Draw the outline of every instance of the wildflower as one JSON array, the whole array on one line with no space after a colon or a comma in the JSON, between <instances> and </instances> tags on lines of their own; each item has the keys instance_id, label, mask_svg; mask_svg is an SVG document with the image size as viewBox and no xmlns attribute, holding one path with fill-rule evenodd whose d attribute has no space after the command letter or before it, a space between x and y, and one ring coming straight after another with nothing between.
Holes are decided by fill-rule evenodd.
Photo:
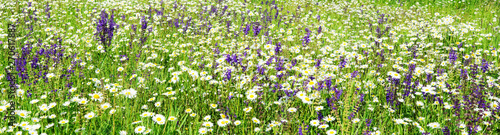
<instances>
[{"instance_id":1,"label":"wildflower","mask_svg":"<svg viewBox=\"0 0 500 135\"><path fill-rule=\"evenodd\" d=\"M257 98L257 95L256 94L252 92L252 93L247 94L247 99L253 101Z\"/></svg>"},{"instance_id":2,"label":"wildflower","mask_svg":"<svg viewBox=\"0 0 500 135\"><path fill-rule=\"evenodd\" d=\"M206 122L207 121L211 119L211 117L212 116L208 115L203 118Z\"/></svg>"},{"instance_id":3,"label":"wildflower","mask_svg":"<svg viewBox=\"0 0 500 135\"><path fill-rule=\"evenodd\" d=\"M256 124L260 124L260 120L254 117L253 116L252 121Z\"/></svg>"},{"instance_id":4,"label":"wildflower","mask_svg":"<svg viewBox=\"0 0 500 135\"><path fill-rule=\"evenodd\" d=\"M119 132L119 135L127 135L127 132L123 130Z\"/></svg>"},{"instance_id":5,"label":"wildflower","mask_svg":"<svg viewBox=\"0 0 500 135\"><path fill-rule=\"evenodd\" d=\"M319 111L323 110L324 107L322 106L319 106L315 107L316 112L317 111Z\"/></svg>"},{"instance_id":6,"label":"wildflower","mask_svg":"<svg viewBox=\"0 0 500 135\"><path fill-rule=\"evenodd\" d=\"M320 121L318 120L311 120L310 123L312 126L318 126L320 123Z\"/></svg>"},{"instance_id":7,"label":"wildflower","mask_svg":"<svg viewBox=\"0 0 500 135\"><path fill-rule=\"evenodd\" d=\"M177 118L173 116L171 116L167 119L170 121L175 121Z\"/></svg>"},{"instance_id":8,"label":"wildflower","mask_svg":"<svg viewBox=\"0 0 500 135\"><path fill-rule=\"evenodd\" d=\"M113 114L117 111L115 109L111 109L109 113L112 114Z\"/></svg>"},{"instance_id":9,"label":"wildflower","mask_svg":"<svg viewBox=\"0 0 500 135\"><path fill-rule=\"evenodd\" d=\"M306 97L307 97L306 93L302 91L298 91L300 92L296 92L298 93L296 94L298 98L302 99Z\"/></svg>"},{"instance_id":10,"label":"wildflower","mask_svg":"<svg viewBox=\"0 0 500 135\"><path fill-rule=\"evenodd\" d=\"M53 73L49 73L45 76L50 79L56 76L55 75L54 73Z\"/></svg>"},{"instance_id":11,"label":"wildflower","mask_svg":"<svg viewBox=\"0 0 500 135\"><path fill-rule=\"evenodd\" d=\"M226 119L224 118L217 121L218 126L223 127L224 127L229 124L230 124L230 123L229 119Z\"/></svg>"},{"instance_id":12,"label":"wildflower","mask_svg":"<svg viewBox=\"0 0 500 135\"><path fill-rule=\"evenodd\" d=\"M28 111L22 110L19 111L15 113L19 115L19 116L23 118L27 118L28 116Z\"/></svg>"},{"instance_id":13,"label":"wildflower","mask_svg":"<svg viewBox=\"0 0 500 135\"><path fill-rule=\"evenodd\" d=\"M422 87L422 92L429 93L429 94L433 94L433 95L437 93L435 92L433 87L431 87L425 86L427 87Z\"/></svg>"},{"instance_id":14,"label":"wildflower","mask_svg":"<svg viewBox=\"0 0 500 135\"><path fill-rule=\"evenodd\" d=\"M336 135L337 133L337 131L332 129L328 130L326 132L327 135Z\"/></svg>"},{"instance_id":15,"label":"wildflower","mask_svg":"<svg viewBox=\"0 0 500 135\"><path fill-rule=\"evenodd\" d=\"M329 127L329 125L325 124L321 124L321 126L320 124L318 128L323 129L325 129Z\"/></svg>"},{"instance_id":16,"label":"wildflower","mask_svg":"<svg viewBox=\"0 0 500 135\"><path fill-rule=\"evenodd\" d=\"M241 124L241 121L237 120L234 122L233 121L234 125L236 125L237 126Z\"/></svg>"},{"instance_id":17,"label":"wildflower","mask_svg":"<svg viewBox=\"0 0 500 135\"><path fill-rule=\"evenodd\" d=\"M156 114L152 119L154 119L152 120L161 125L165 124L165 120L167 120L164 118L166 117L160 114Z\"/></svg>"},{"instance_id":18,"label":"wildflower","mask_svg":"<svg viewBox=\"0 0 500 135\"><path fill-rule=\"evenodd\" d=\"M138 92L134 89L130 88L130 89L123 90L120 94L124 95L128 98L135 98L137 93Z\"/></svg>"},{"instance_id":19,"label":"wildflower","mask_svg":"<svg viewBox=\"0 0 500 135\"><path fill-rule=\"evenodd\" d=\"M59 124L64 124L68 123L68 120L66 119L64 119L60 121Z\"/></svg>"},{"instance_id":20,"label":"wildflower","mask_svg":"<svg viewBox=\"0 0 500 135\"><path fill-rule=\"evenodd\" d=\"M79 98L79 102L78 100L79 104L84 104L82 105L87 104L87 102L88 102L86 98L81 98L80 100Z\"/></svg>"},{"instance_id":21,"label":"wildflower","mask_svg":"<svg viewBox=\"0 0 500 135\"><path fill-rule=\"evenodd\" d=\"M210 104L210 108L211 107L215 109L217 106L217 104Z\"/></svg>"},{"instance_id":22,"label":"wildflower","mask_svg":"<svg viewBox=\"0 0 500 135\"><path fill-rule=\"evenodd\" d=\"M102 97L102 93L100 92L96 93L89 94L90 97L91 95L92 100L101 102L104 98Z\"/></svg>"},{"instance_id":23,"label":"wildflower","mask_svg":"<svg viewBox=\"0 0 500 135\"><path fill-rule=\"evenodd\" d=\"M208 127L212 127L214 125L212 124L214 123L210 122L206 121L208 122L204 122L203 121L202 126Z\"/></svg>"},{"instance_id":24,"label":"wildflower","mask_svg":"<svg viewBox=\"0 0 500 135\"><path fill-rule=\"evenodd\" d=\"M287 111L291 113L296 112L298 110L296 108L292 107L293 108L289 108Z\"/></svg>"},{"instance_id":25,"label":"wildflower","mask_svg":"<svg viewBox=\"0 0 500 135\"><path fill-rule=\"evenodd\" d=\"M207 132L207 128L203 127L201 128L200 128L198 132L201 134L206 134Z\"/></svg>"},{"instance_id":26,"label":"wildflower","mask_svg":"<svg viewBox=\"0 0 500 135\"><path fill-rule=\"evenodd\" d=\"M252 107L249 107L242 109L247 113L251 111L252 109Z\"/></svg>"},{"instance_id":27,"label":"wildflower","mask_svg":"<svg viewBox=\"0 0 500 135\"><path fill-rule=\"evenodd\" d=\"M258 132L262 130L261 129L257 127L254 129L254 132Z\"/></svg>"},{"instance_id":28,"label":"wildflower","mask_svg":"<svg viewBox=\"0 0 500 135\"><path fill-rule=\"evenodd\" d=\"M440 124L436 122L432 122L434 123L429 123L428 126L434 129L440 128Z\"/></svg>"},{"instance_id":29,"label":"wildflower","mask_svg":"<svg viewBox=\"0 0 500 135\"><path fill-rule=\"evenodd\" d=\"M424 106L424 103L421 101L417 101L416 104L418 106Z\"/></svg>"},{"instance_id":30,"label":"wildflower","mask_svg":"<svg viewBox=\"0 0 500 135\"><path fill-rule=\"evenodd\" d=\"M325 121L330 122L335 120L335 118L331 116L328 116L322 119Z\"/></svg>"},{"instance_id":31,"label":"wildflower","mask_svg":"<svg viewBox=\"0 0 500 135\"><path fill-rule=\"evenodd\" d=\"M121 72L125 69L123 67L119 67L117 70L117 71Z\"/></svg>"},{"instance_id":32,"label":"wildflower","mask_svg":"<svg viewBox=\"0 0 500 135\"><path fill-rule=\"evenodd\" d=\"M100 106L101 108L101 109L105 110L109 108L110 107L111 107L110 103L105 103Z\"/></svg>"},{"instance_id":33,"label":"wildflower","mask_svg":"<svg viewBox=\"0 0 500 135\"><path fill-rule=\"evenodd\" d=\"M145 127L143 126L139 126L135 128L135 133L143 133L145 129Z\"/></svg>"},{"instance_id":34,"label":"wildflower","mask_svg":"<svg viewBox=\"0 0 500 135\"><path fill-rule=\"evenodd\" d=\"M88 119L94 118L95 116L94 112L89 112L91 113L86 114L84 117Z\"/></svg>"},{"instance_id":35,"label":"wildflower","mask_svg":"<svg viewBox=\"0 0 500 135\"><path fill-rule=\"evenodd\" d=\"M352 120L353 123L357 123L361 120L358 118L356 118Z\"/></svg>"},{"instance_id":36,"label":"wildflower","mask_svg":"<svg viewBox=\"0 0 500 135\"><path fill-rule=\"evenodd\" d=\"M141 117L148 117L152 115L152 113L150 112L145 112L141 114Z\"/></svg>"},{"instance_id":37,"label":"wildflower","mask_svg":"<svg viewBox=\"0 0 500 135\"><path fill-rule=\"evenodd\" d=\"M193 110L189 108L185 110L185 113L191 113L192 111Z\"/></svg>"}]
</instances>

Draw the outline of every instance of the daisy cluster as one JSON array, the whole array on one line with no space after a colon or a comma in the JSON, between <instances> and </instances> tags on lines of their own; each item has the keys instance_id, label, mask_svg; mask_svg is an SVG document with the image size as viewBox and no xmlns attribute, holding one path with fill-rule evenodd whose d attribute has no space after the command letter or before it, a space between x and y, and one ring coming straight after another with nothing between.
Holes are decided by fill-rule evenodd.
<instances>
[{"instance_id":1,"label":"daisy cluster","mask_svg":"<svg viewBox=\"0 0 500 135\"><path fill-rule=\"evenodd\" d=\"M500 26L498 20L499 1L480 3L446 1L433 3L379 2L362 0L329 2L318 0L209 0L202 1L180 0L142 0L136 1L114 0L36 1L31 0L22 2L0 1L0 25L17 24L17 49L14 63L0 62L0 68L16 67L15 79L4 71L0 71L0 88L2 92L0 107L0 116L7 116L11 100L16 102L14 125L10 126L7 120L0 122L0 133L17 134L185 134L359 134L373 135L386 134L492 134L500 130L500 86L500 67L498 54ZM0 47L7 53L7 30L0 27ZM9 86L16 86L15 97L8 97ZM2 53L0 59L5 60L12 56Z\"/></svg>"}]
</instances>

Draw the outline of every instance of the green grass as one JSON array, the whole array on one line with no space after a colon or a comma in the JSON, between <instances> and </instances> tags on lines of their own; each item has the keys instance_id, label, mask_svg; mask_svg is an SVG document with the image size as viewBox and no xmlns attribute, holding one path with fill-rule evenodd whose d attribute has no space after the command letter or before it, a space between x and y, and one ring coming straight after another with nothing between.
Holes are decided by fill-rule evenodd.
<instances>
[{"instance_id":1,"label":"green grass","mask_svg":"<svg viewBox=\"0 0 500 135\"><path fill-rule=\"evenodd\" d=\"M446 126L453 135L470 130L460 127L461 123L473 127L479 125L483 129L475 134L493 134L500 130L498 109L491 107L483 107L494 114L474 122L469 119L484 116L477 111L473 111L481 102L490 106L498 102L499 58L497 54L500 43L498 35L500 24L498 14L500 7L498 1L478 1L456 2L434 0L418 1L304 1L276 1L280 15L275 19L276 9L265 1L251 0L201 2L195 1L164 2L134 1L109 2L97 0L93 2L76 1L66 2L40 1L28 9L27 0L13 5L8 1L3 1L0 16L2 49L0 67L14 66L23 70L29 77L24 81L19 76L16 82L24 93L9 100L9 83L4 70L0 71L2 107L7 107L10 100L16 101L16 110L31 111L25 118L16 113L16 123L26 122L30 125L41 126L36 130L27 130L20 126L9 128L7 120L0 122L1 133L13 134L20 131L24 134L35 131L39 134L119 134L120 130L132 135L138 126L145 126L153 134L198 134L204 126L204 117L209 115L212 126L208 134L318 134L324 134L331 129L340 134L362 134L368 131L383 134L444 134L442 129ZM110 15L113 9L114 19L119 26L110 45L104 54L98 48L102 43L94 36L97 21L103 9ZM25 65L10 65L8 51L7 24L11 23L10 19L18 19L16 53L27 59ZM426 73L412 72L411 84L418 82L422 86L406 89L406 85L396 85L390 81L388 73L399 71L400 84L404 84L411 62L424 72L432 71L433 78L428 83ZM290 97L286 102L274 103L289 93L282 90L302 91L306 93L308 98L314 98L309 104L296 95ZM331 116L336 119L330 122L320 121L330 127L323 129L312 126L311 121L318 118L318 111L324 116ZM332 77L332 87L336 85L337 90L312 90L308 83L314 80L313 87L318 88L328 77ZM158 124L150 116L140 117L145 112L164 115L167 120L172 115L176 120ZM277 67L280 63L273 59L268 66L265 62L273 57L290 60L283 62L285 77L279 80ZM263 30L255 37L252 24L247 36L242 30L251 22L259 22ZM434 95L423 96L418 94L424 86L436 87L436 100ZM241 65L231 65L223 54L237 54ZM389 31L379 36L384 39L382 44L375 43L378 25L383 32L387 26ZM457 59L453 65L449 59L450 47L457 52ZM120 92L133 88L137 93L134 98L127 98L125 93ZM209 15L211 8L204 10L201 6L218 6L217 15ZM310 30L310 44L304 45L302 39L307 35L306 28ZM217 121L228 117L231 123L225 126L219 126ZM183 33L182 27L191 16L189 32ZM141 29L143 15L152 31ZM42 103L50 106L50 102L57 104L46 112L41 109ZM482 72L483 59L490 63L489 71ZM469 80L461 78L461 69L467 69ZM463 108L454 109L454 99L464 104ZM340 97L330 106L325 99L338 96ZM22 47L27 44L33 47L22 56ZM438 19L443 21L450 16L453 23L438 24ZM94 93L100 93L101 102L92 100ZM227 68L231 68L231 80L225 80ZM281 43L282 51L278 54L274 50L277 43ZM91 112L96 113L95 117L86 120L85 115ZM342 62L341 56L347 60L344 68L337 67ZM428 125L434 122L440 123L440 127L435 129ZM47 2L50 6L50 19L45 11ZM29 19L35 8L37 21ZM478 73L473 75L473 63L478 65ZM272 21L267 21L261 16L267 12ZM381 13L388 20L378 24ZM38 67L32 66L32 60L39 58ZM245 15L244 23L241 16L249 10L254 16ZM258 65L265 67L267 71L261 75ZM183 20L178 29L175 25L175 19ZM219 15L225 5L229 6L224 15ZM439 100L451 105L450 109L443 103L432 105ZM54 73L55 77L45 79L46 73ZM105 109L100 108L103 103L110 103L110 107ZM85 105L78 104L82 98L88 99ZM7 115L8 111L0 107L0 114ZM227 21L231 21L231 31L227 31ZM251 121L254 117L261 121L259 125ZM157 14L156 10L164 9L163 16ZM247 99L249 95L258 96L255 100ZM298 112L288 112L288 108L296 108ZM172 96L161 95L169 92L176 92ZM291 68L293 58L297 60L296 65ZM149 20L149 4L153 17ZM359 72L355 78L350 75L355 71ZM272 44L266 47L266 43L272 38ZM220 53L215 55L215 43ZM457 49L459 43L463 44L462 50ZM68 120L67 124L60 124L61 120ZM320 67L314 67L320 58ZM422 102L424 107L417 106L417 102ZM319 111L314 110L320 106L325 108ZM246 107L252 107L251 111L245 112ZM207 32L209 22L213 28ZM276 90L276 84L280 84L282 88ZM280 123L270 128L274 121ZM237 120L241 121L240 125L233 124ZM360 122L351 122L356 117ZM372 121L367 127L367 119ZM318 33L320 25L323 32ZM418 56L414 58L412 50ZM215 109L210 106L217 103ZM117 110L111 115L111 109ZM268 31L270 36L263 36ZM155 103L162 103L156 108ZM184 112L189 108L191 113ZM142 37L148 38L141 42ZM468 62L464 57L470 57ZM55 118L48 118L54 114Z\"/></svg>"}]
</instances>

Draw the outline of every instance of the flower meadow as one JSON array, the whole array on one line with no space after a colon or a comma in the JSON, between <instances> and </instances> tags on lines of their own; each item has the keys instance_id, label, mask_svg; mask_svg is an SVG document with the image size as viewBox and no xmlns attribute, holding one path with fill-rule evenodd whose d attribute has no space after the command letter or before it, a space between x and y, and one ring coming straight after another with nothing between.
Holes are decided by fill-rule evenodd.
<instances>
[{"instance_id":1,"label":"flower meadow","mask_svg":"<svg viewBox=\"0 0 500 135\"><path fill-rule=\"evenodd\" d=\"M119 0L13 1L0 1L0 68L0 87L2 94L0 100L0 133L22 135L87 134L148 134L189 135L193 134L236 135L324 135L441 134L445 135L500 134L500 66L499 62L500 34L500 2L493 0L489 1L457 0L453 1L427 0L418 1L402 0L380 1L358 0L342 1L306 0L153 0L123 1ZM13 32L9 24L17 26Z\"/></svg>"}]
</instances>

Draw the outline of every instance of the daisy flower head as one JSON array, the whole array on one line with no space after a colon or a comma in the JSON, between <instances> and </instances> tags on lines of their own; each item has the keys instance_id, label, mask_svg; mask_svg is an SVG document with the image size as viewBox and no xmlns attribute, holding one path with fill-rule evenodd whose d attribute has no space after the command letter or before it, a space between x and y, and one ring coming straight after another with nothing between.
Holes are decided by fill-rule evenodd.
<instances>
[{"instance_id":1,"label":"daisy flower head","mask_svg":"<svg viewBox=\"0 0 500 135\"><path fill-rule=\"evenodd\" d=\"M433 95L437 93L434 91L435 88L429 86L425 86L424 88L423 86L421 91L423 92L432 94Z\"/></svg>"},{"instance_id":2,"label":"daisy flower head","mask_svg":"<svg viewBox=\"0 0 500 135\"><path fill-rule=\"evenodd\" d=\"M112 114L113 114L117 111L115 109L111 109L109 113Z\"/></svg>"},{"instance_id":3,"label":"daisy flower head","mask_svg":"<svg viewBox=\"0 0 500 135\"><path fill-rule=\"evenodd\" d=\"M224 127L229 124L230 124L230 120L228 119L222 118L224 119L219 119L217 122L218 126L220 127Z\"/></svg>"},{"instance_id":4,"label":"daisy flower head","mask_svg":"<svg viewBox=\"0 0 500 135\"><path fill-rule=\"evenodd\" d=\"M117 71L121 72L125 69L123 67L119 67L117 70Z\"/></svg>"},{"instance_id":5,"label":"daisy flower head","mask_svg":"<svg viewBox=\"0 0 500 135\"><path fill-rule=\"evenodd\" d=\"M215 109L216 107L217 109L217 104L210 104L210 107Z\"/></svg>"},{"instance_id":6,"label":"daisy flower head","mask_svg":"<svg viewBox=\"0 0 500 135\"><path fill-rule=\"evenodd\" d=\"M211 117L212 116L208 115L204 117L203 120L207 121L211 119Z\"/></svg>"},{"instance_id":7,"label":"daisy flower head","mask_svg":"<svg viewBox=\"0 0 500 135\"><path fill-rule=\"evenodd\" d=\"M356 118L352 120L353 123L357 123L361 120L358 118Z\"/></svg>"},{"instance_id":8,"label":"daisy flower head","mask_svg":"<svg viewBox=\"0 0 500 135\"><path fill-rule=\"evenodd\" d=\"M154 119L152 120L161 125L165 124L165 120L166 120L165 116L164 116L160 114L156 114L155 117L154 115L152 119Z\"/></svg>"},{"instance_id":9,"label":"daisy flower head","mask_svg":"<svg viewBox=\"0 0 500 135\"><path fill-rule=\"evenodd\" d=\"M308 96L307 95L304 91L298 91L300 92L296 92L298 93L296 94L298 98L302 99Z\"/></svg>"},{"instance_id":10,"label":"daisy flower head","mask_svg":"<svg viewBox=\"0 0 500 135\"><path fill-rule=\"evenodd\" d=\"M434 129L440 128L440 124L437 122L431 122L433 123L429 123L428 126Z\"/></svg>"},{"instance_id":11,"label":"daisy flower head","mask_svg":"<svg viewBox=\"0 0 500 135\"><path fill-rule=\"evenodd\" d=\"M105 103L100 106L101 108L101 109L105 110L111 107L111 104L109 103Z\"/></svg>"},{"instance_id":12,"label":"daisy flower head","mask_svg":"<svg viewBox=\"0 0 500 135\"><path fill-rule=\"evenodd\" d=\"M325 129L329 127L330 126L326 124L322 124L318 126L318 128L323 129Z\"/></svg>"},{"instance_id":13,"label":"daisy flower head","mask_svg":"<svg viewBox=\"0 0 500 135\"><path fill-rule=\"evenodd\" d=\"M131 89L127 89L122 91L121 92L120 94L124 95L128 98L135 98L137 93L138 92L134 89L130 88Z\"/></svg>"},{"instance_id":14,"label":"daisy flower head","mask_svg":"<svg viewBox=\"0 0 500 135\"><path fill-rule=\"evenodd\" d=\"M200 128L198 132L200 133L198 134L206 134L208 131L208 129L204 127L203 127L201 128Z\"/></svg>"},{"instance_id":15,"label":"daisy flower head","mask_svg":"<svg viewBox=\"0 0 500 135\"><path fill-rule=\"evenodd\" d=\"M330 122L335 120L335 118L331 116L326 116L328 117L324 117L323 120L327 122Z\"/></svg>"},{"instance_id":16,"label":"daisy flower head","mask_svg":"<svg viewBox=\"0 0 500 135\"><path fill-rule=\"evenodd\" d=\"M18 110L20 111L14 112L17 114L21 117L23 118L27 118L28 116L28 111L22 110Z\"/></svg>"},{"instance_id":17,"label":"daisy flower head","mask_svg":"<svg viewBox=\"0 0 500 135\"><path fill-rule=\"evenodd\" d=\"M326 132L327 135L336 135L337 133L337 131L332 129L328 130Z\"/></svg>"},{"instance_id":18,"label":"daisy flower head","mask_svg":"<svg viewBox=\"0 0 500 135\"><path fill-rule=\"evenodd\" d=\"M254 93L252 92L247 94L247 98L248 100L253 101L257 98L257 95Z\"/></svg>"},{"instance_id":19,"label":"daisy flower head","mask_svg":"<svg viewBox=\"0 0 500 135\"><path fill-rule=\"evenodd\" d=\"M137 124L143 122L141 121L136 121L132 122L132 125Z\"/></svg>"},{"instance_id":20,"label":"daisy flower head","mask_svg":"<svg viewBox=\"0 0 500 135\"><path fill-rule=\"evenodd\" d=\"M175 116L171 116L167 119L170 121L175 121L177 118Z\"/></svg>"},{"instance_id":21,"label":"daisy flower head","mask_svg":"<svg viewBox=\"0 0 500 135\"><path fill-rule=\"evenodd\" d=\"M145 130L145 126L139 126L135 128L135 133L143 133Z\"/></svg>"},{"instance_id":22,"label":"daisy flower head","mask_svg":"<svg viewBox=\"0 0 500 135\"><path fill-rule=\"evenodd\" d=\"M245 111L247 113L251 111L252 109L252 107L246 107L248 108L244 108L243 111Z\"/></svg>"},{"instance_id":23,"label":"daisy flower head","mask_svg":"<svg viewBox=\"0 0 500 135\"><path fill-rule=\"evenodd\" d=\"M100 92L96 92L98 93L93 93L88 95L90 96L92 100L101 102L104 98L103 97L102 95L104 95Z\"/></svg>"},{"instance_id":24,"label":"daisy flower head","mask_svg":"<svg viewBox=\"0 0 500 135\"><path fill-rule=\"evenodd\" d=\"M141 114L141 117L147 117L152 116L152 113L150 112L145 112Z\"/></svg>"},{"instance_id":25,"label":"daisy flower head","mask_svg":"<svg viewBox=\"0 0 500 135\"><path fill-rule=\"evenodd\" d=\"M93 112L89 112L91 113L86 114L84 117L88 119L94 118L95 117L95 113Z\"/></svg>"},{"instance_id":26,"label":"daisy flower head","mask_svg":"<svg viewBox=\"0 0 500 135\"><path fill-rule=\"evenodd\" d=\"M155 105L155 107L161 107L161 102L157 102L153 105Z\"/></svg>"},{"instance_id":27,"label":"daisy flower head","mask_svg":"<svg viewBox=\"0 0 500 135\"><path fill-rule=\"evenodd\" d=\"M193 110L189 108L185 110L185 113L191 113L192 111Z\"/></svg>"},{"instance_id":28,"label":"daisy flower head","mask_svg":"<svg viewBox=\"0 0 500 135\"><path fill-rule=\"evenodd\" d=\"M311 120L310 123L312 126L318 126L320 123L320 121L318 120Z\"/></svg>"},{"instance_id":29,"label":"daisy flower head","mask_svg":"<svg viewBox=\"0 0 500 135\"><path fill-rule=\"evenodd\" d=\"M260 124L260 120L254 117L253 116L252 121L256 124Z\"/></svg>"},{"instance_id":30,"label":"daisy flower head","mask_svg":"<svg viewBox=\"0 0 500 135\"><path fill-rule=\"evenodd\" d=\"M213 123L208 121L205 122L204 123L203 121L202 126L207 127L212 127L213 125Z\"/></svg>"},{"instance_id":31,"label":"daisy flower head","mask_svg":"<svg viewBox=\"0 0 500 135\"><path fill-rule=\"evenodd\" d=\"M237 120L234 122L233 121L234 125L236 125L237 126L241 124L241 121Z\"/></svg>"},{"instance_id":32,"label":"daisy flower head","mask_svg":"<svg viewBox=\"0 0 500 135\"><path fill-rule=\"evenodd\" d=\"M68 123L68 120L66 119L64 119L60 121L59 124L64 124Z\"/></svg>"}]
</instances>

